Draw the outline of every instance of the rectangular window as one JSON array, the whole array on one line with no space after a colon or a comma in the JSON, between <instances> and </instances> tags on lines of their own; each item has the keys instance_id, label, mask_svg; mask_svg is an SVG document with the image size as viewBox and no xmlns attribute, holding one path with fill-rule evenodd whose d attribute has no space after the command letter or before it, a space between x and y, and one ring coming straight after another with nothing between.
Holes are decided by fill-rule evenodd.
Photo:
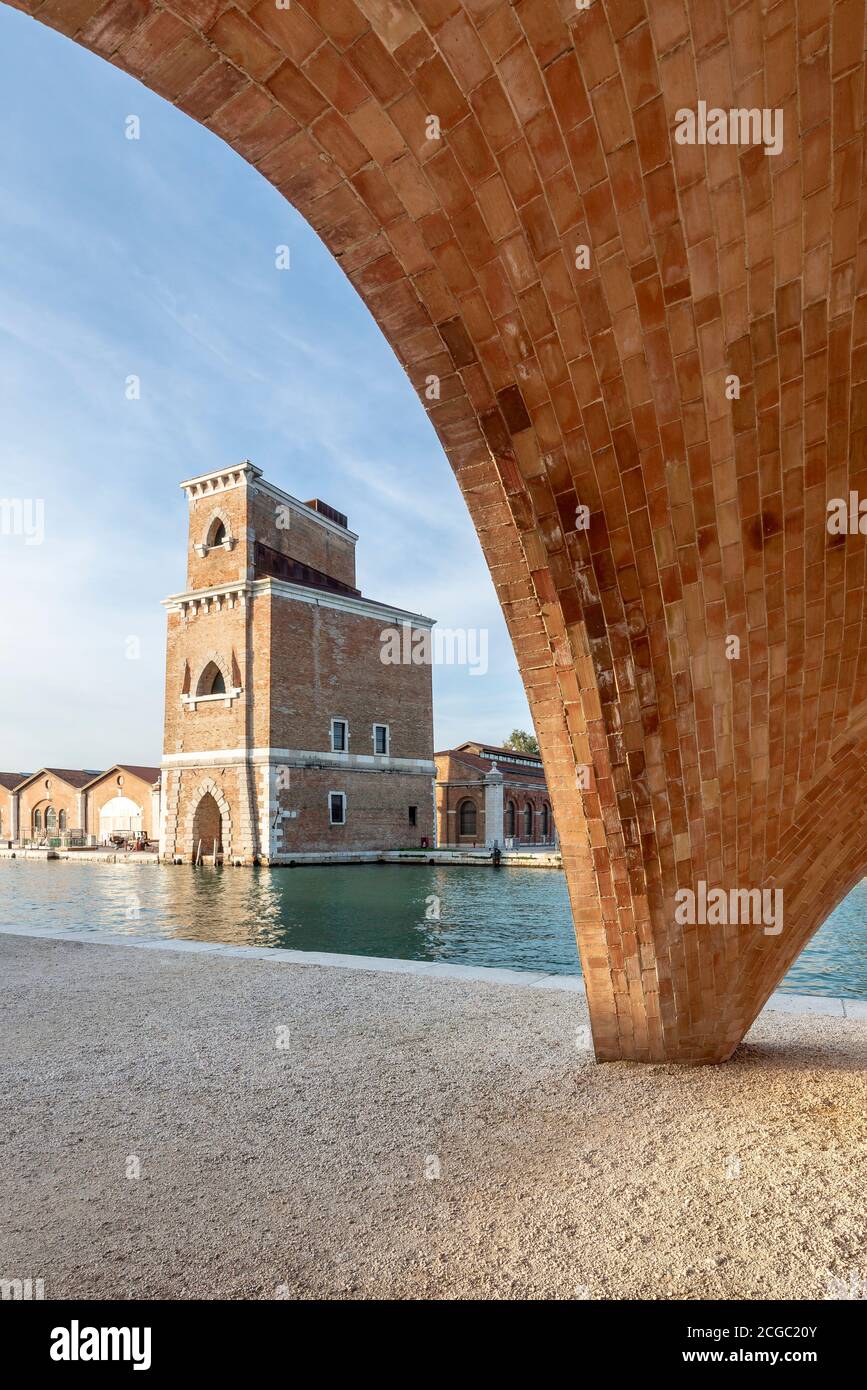
<instances>
[{"instance_id":1,"label":"rectangular window","mask_svg":"<svg viewBox=\"0 0 867 1390\"><path fill-rule=\"evenodd\" d=\"M344 825L346 822L346 795L341 792L329 792L329 820L331 825Z\"/></svg>"},{"instance_id":2,"label":"rectangular window","mask_svg":"<svg viewBox=\"0 0 867 1390\"><path fill-rule=\"evenodd\" d=\"M387 725L381 724L374 724L373 729L374 754L386 756L389 750L389 729Z\"/></svg>"},{"instance_id":3,"label":"rectangular window","mask_svg":"<svg viewBox=\"0 0 867 1390\"><path fill-rule=\"evenodd\" d=\"M409 823L411 827L417 826L417 806L413 805L408 807L409 815Z\"/></svg>"},{"instance_id":4,"label":"rectangular window","mask_svg":"<svg viewBox=\"0 0 867 1390\"><path fill-rule=\"evenodd\" d=\"M331 724L331 752L345 753L348 748L348 725L347 721L340 719L332 719Z\"/></svg>"}]
</instances>

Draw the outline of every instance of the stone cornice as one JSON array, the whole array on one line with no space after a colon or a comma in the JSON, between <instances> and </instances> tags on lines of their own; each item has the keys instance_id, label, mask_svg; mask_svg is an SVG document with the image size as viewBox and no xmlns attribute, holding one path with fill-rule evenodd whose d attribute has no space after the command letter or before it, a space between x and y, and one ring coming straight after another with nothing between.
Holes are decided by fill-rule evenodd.
<instances>
[{"instance_id":1,"label":"stone cornice","mask_svg":"<svg viewBox=\"0 0 867 1390\"><path fill-rule=\"evenodd\" d=\"M191 500L220 494L237 487L252 483L261 478L261 471L247 459L240 464L216 470L184 481L179 485Z\"/></svg>"}]
</instances>

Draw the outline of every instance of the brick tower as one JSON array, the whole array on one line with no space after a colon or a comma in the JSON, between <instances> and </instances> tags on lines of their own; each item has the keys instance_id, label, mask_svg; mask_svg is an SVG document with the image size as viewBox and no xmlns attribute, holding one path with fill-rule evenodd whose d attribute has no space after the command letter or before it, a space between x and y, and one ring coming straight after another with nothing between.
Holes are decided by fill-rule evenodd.
<instances>
[{"instance_id":1,"label":"brick tower","mask_svg":"<svg viewBox=\"0 0 867 1390\"><path fill-rule=\"evenodd\" d=\"M432 620L362 598L355 582L355 534L348 529L347 518L319 500L302 503L266 481L258 468L246 462L181 483L189 505L187 589L165 601L168 617L163 785L160 843L163 858L186 861L215 855L227 863L270 863L407 846L433 839L433 773L431 666L383 662L383 635L399 627L430 629Z\"/></svg>"}]
</instances>

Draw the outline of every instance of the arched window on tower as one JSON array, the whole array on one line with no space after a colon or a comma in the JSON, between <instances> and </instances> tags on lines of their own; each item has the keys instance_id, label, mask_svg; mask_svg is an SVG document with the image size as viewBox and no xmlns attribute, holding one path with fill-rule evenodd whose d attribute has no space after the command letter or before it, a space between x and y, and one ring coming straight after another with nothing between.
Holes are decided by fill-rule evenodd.
<instances>
[{"instance_id":1,"label":"arched window on tower","mask_svg":"<svg viewBox=\"0 0 867 1390\"><path fill-rule=\"evenodd\" d=\"M472 800L466 799L459 806L459 832L461 836L475 836L477 824L476 806Z\"/></svg>"},{"instance_id":2,"label":"arched window on tower","mask_svg":"<svg viewBox=\"0 0 867 1390\"><path fill-rule=\"evenodd\" d=\"M220 517L215 517L209 529L207 544L210 548L222 545L227 540L227 532L225 524Z\"/></svg>"},{"instance_id":3,"label":"arched window on tower","mask_svg":"<svg viewBox=\"0 0 867 1390\"><path fill-rule=\"evenodd\" d=\"M225 679L222 671L216 663L212 661L203 669L198 684L197 695L201 696L212 695L221 695L226 693Z\"/></svg>"}]
</instances>

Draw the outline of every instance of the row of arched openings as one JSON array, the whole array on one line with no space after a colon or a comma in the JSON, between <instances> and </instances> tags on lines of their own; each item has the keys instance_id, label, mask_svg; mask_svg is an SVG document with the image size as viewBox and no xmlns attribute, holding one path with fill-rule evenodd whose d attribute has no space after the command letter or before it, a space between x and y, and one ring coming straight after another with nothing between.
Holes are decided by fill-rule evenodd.
<instances>
[{"instance_id":1,"label":"row of arched openings","mask_svg":"<svg viewBox=\"0 0 867 1390\"><path fill-rule=\"evenodd\" d=\"M40 834L44 828L47 834L65 833L67 829L67 814L64 809L58 813L54 807L50 806L43 812L41 808L35 808L32 817L34 834Z\"/></svg>"},{"instance_id":2,"label":"row of arched openings","mask_svg":"<svg viewBox=\"0 0 867 1390\"><path fill-rule=\"evenodd\" d=\"M461 837L476 836L478 819L476 803L468 798L461 802L458 809L459 833ZM521 814L522 828L522 836L526 841L534 838L535 811L532 803L526 803ZM505 833L509 838L517 835L518 811L515 801L509 800L506 807L505 826ZM547 802L542 805L539 815L539 829L541 842L547 841L551 834L551 817L550 808Z\"/></svg>"}]
</instances>

